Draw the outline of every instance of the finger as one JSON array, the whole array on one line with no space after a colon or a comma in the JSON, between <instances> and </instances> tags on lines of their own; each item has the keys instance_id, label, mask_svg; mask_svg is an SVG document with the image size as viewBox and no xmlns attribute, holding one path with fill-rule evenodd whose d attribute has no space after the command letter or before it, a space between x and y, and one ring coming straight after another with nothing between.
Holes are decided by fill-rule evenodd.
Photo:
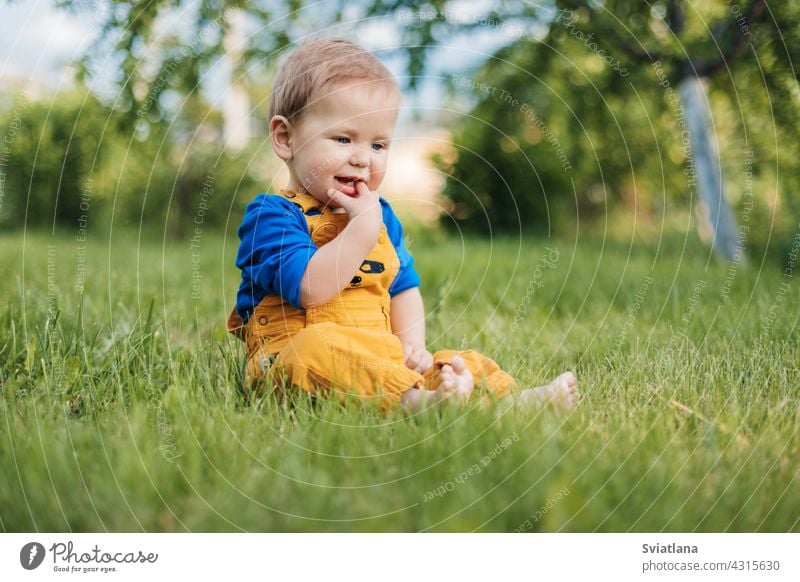
<instances>
[{"instance_id":1,"label":"finger","mask_svg":"<svg viewBox=\"0 0 800 582\"><path fill-rule=\"evenodd\" d=\"M407 362L410 355L411 355L412 351L412 347L410 344L406 343L404 345L403 343L404 361L406 361Z\"/></svg>"},{"instance_id":2,"label":"finger","mask_svg":"<svg viewBox=\"0 0 800 582\"><path fill-rule=\"evenodd\" d=\"M334 188L330 188L327 192L330 201L334 202L341 207L346 208L347 206L347 200L349 197L338 190Z\"/></svg>"},{"instance_id":3,"label":"finger","mask_svg":"<svg viewBox=\"0 0 800 582\"><path fill-rule=\"evenodd\" d=\"M432 365L432 358L429 353L425 351L426 352L417 352L417 364L413 370L423 375Z\"/></svg>"},{"instance_id":4,"label":"finger","mask_svg":"<svg viewBox=\"0 0 800 582\"><path fill-rule=\"evenodd\" d=\"M422 352L418 352L417 364L413 370L419 373L424 373L430 368L430 364L432 364L432 358L427 350ZM431 360L429 363L429 359Z\"/></svg>"},{"instance_id":5,"label":"finger","mask_svg":"<svg viewBox=\"0 0 800 582\"><path fill-rule=\"evenodd\" d=\"M418 351L410 355L407 361L407 366L411 369L416 371L416 368L419 367L420 361L420 355Z\"/></svg>"},{"instance_id":6,"label":"finger","mask_svg":"<svg viewBox=\"0 0 800 582\"><path fill-rule=\"evenodd\" d=\"M409 370L419 373L423 373L421 370L419 365L416 365L412 363L407 363L406 365Z\"/></svg>"},{"instance_id":7,"label":"finger","mask_svg":"<svg viewBox=\"0 0 800 582\"><path fill-rule=\"evenodd\" d=\"M358 180L355 185L357 191L359 195L365 195L363 196L369 195L372 193L366 184L363 180Z\"/></svg>"}]
</instances>

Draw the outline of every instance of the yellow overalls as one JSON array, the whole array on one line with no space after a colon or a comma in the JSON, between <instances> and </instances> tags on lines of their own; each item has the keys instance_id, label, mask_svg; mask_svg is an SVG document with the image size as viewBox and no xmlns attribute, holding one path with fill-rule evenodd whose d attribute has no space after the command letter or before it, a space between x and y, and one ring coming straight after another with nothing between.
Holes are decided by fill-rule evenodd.
<instances>
[{"instance_id":1,"label":"yellow overalls","mask_svg":"<svg viewBox=\"0 0 800 582\"><path fill-rule=\"evenodd\" d=\"M442 381L438 370L456 354L462 356L476 380L476 387L484 385L488 395L498 399L515 389L516 381L489 358L473 350L442 350L434 354L434 366L423 375L406 368L402 342L391 330L389 289L400 267L399 259L383 224L377 242L347 287L326 304L299 311L277 294L267 294L255 308L245 325L234 307L226 328L246 342L248 358L245 373L245 386L256 390L259 380L268 375L280 374L286 382L315 395L333 395L343 400L349 393L365 400L374 400L384 412L398 405L403 393L411 387L435 390ZM282 189L280 194L302 209L314 244L319 247L334 239L348 223L347 213L334 213L309 194ZM280 399L280 383L275 382L276 393ZM319 209L321 214L305 214L312 209Z\"/></svg>"}]
</instances>

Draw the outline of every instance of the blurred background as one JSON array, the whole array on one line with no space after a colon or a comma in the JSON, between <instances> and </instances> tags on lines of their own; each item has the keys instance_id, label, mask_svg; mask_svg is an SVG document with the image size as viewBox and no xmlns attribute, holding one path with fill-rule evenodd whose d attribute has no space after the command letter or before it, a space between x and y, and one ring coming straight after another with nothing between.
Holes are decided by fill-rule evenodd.
<instances>
[{"instance_id":1,"label":"blurred background","mask_svg":"<svg viewBox=\"0 0 800 582\"><path fill-rule=\"evenodd\" d=\"M412 229L456 229L489 235L530 233L574 239L580 233L654 242L670 231L698 237L722 259L738 261L753 254L779 264L788 261L800 214L796 193L800 182L800 94L797 75L800 52L800 6L795 2L711 0L701 3L668 0L645 3L632 0L511 2L500 0L411 2L375 0L326 1L26 0L0 6L0 229L40 229L103 238L113 227L162 234L167 241L187 241L197 225L230 233L238 226L244 206L260 191L274 191L285 183L285 171L266 139L268 97L275 70L285 53L304 39L325 35L350 37L378 55L397 76L405 95L388 175L380 193L394 201Z\"/></svg>"}]
</instances>

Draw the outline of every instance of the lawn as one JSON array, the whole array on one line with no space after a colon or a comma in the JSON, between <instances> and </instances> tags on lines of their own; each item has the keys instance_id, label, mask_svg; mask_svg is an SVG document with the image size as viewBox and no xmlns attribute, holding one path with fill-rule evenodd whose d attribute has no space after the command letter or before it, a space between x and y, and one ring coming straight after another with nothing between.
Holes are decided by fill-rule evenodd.
<instances>
[{"instance_id":1,"label":"lawn","mask_svg":"<svg viewBox=\"0 0 800 582\"><path fill-rule=\"evenodd\" d=\"M576 370L584 399L573 414L561 418L549 412L512 411L499 418L490 409L431 409L413 418L356 405L299 401L293 409L277 406L269 397L250 404L238 392L244 347L223 329L239 280L233 261L236 237L202 232L192 242L171 243L133 232L100 233L98 227L85 242L70 232L0 234L0 294L4 297L0 338L0 531L800 531L800 426L797 328L800 298L792 271L756 256L738 267L715 261L693 235L672 234L646 242L598 236L575 240L420 236L410 242L423 280L431 348L474 347L492 356L524 385L535 385L566 369Z\"/></svg>"}]
</instances>

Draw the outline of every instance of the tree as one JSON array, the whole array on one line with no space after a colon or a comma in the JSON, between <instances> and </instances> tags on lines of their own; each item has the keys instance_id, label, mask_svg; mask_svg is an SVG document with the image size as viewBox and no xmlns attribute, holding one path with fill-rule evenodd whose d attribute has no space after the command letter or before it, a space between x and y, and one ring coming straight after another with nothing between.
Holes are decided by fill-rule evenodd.
<instances>
[{"instance_id":1,"label":"tree","mask_svg":"<svg viewBox=\"0 0 800 582\"><path fill-rule=\"evenodd\" d=\"M119 93L107 106L115 113L101 150L115 161L115 173L104 167L100 171L106 196L114 195L115 218L129 224L163 224L169 235L181 238L194 230L192 219L200 204L208 203L203 197L204 183L213 182L217 191L224 187L231 196L242 187L253 191L259 188L250 165L261 163L261 155L253 160L254 151L246 151L250 108L247 98L248 79L244 71L255 63L273 63L268 55L289 43L286 31L272 31L267 25L284 9L289 13L285 20L289 27L297 2L278 3L274 12L242 0L187 2L179 0L121 0L107 3L105 11L95 11L102 18L101 33L77 65L78 81L83 84L91 78L95 65L110 54L120 61ZM230 106L220 115L208 101L201 87L203 78L227 56L232 58ZM249 44L242 46L242 8L246 8L249 21L263 32L249 36ZM96 10L96 5L79 0L58 0L58 4L67 11ZM222 221L207 212L203 222L208 226ZM54 199L57 215L63 215L64 200ZM213 201L223 218L228 213L216 196ZM44 177L40 169L34 181ZM229 151L223 146L227 142L232 146ZM80 110L70 113L80 117Z\"/></svg>"},{"instance_id":2,"label":"tree","mask_svg":"<svg viewBox=\"0 0 800 582\"><path fill-rule=\"evenodd\" d=\"M711 129L712 124L707 95L702 80L710 78L733 65L743 54L754 27L762 25L767 0L752 0L738 18L720 17L710 27L710 38L700 40L687 32L684 0L670 0L666 3L667 13L666 22L673 36L653 46L643 47L640 39L626 39L619 28L620 14L631 13L630 3L620 2L601 7L579 0L562 0L562 4L573 9L586 9L591 23L632 60L638 63L665 62L673 78L677 78L678 93L684 109L687 129L690 135L693 167L697 177L700 194L709 211L715 249L724 259L740 261L742 254L742 244L737 240L735 220L726 200L718 155ZM647 22L647 17L654 18L653 10L637 11ZM702 50L712 43L716 45L717 51Z\"/></svg>"},{"instance_id":3,"label":"tree","mask_svg":"<svg viewBox=\"0 0 800 582\"><path fill-rule=\"evenodd\" d=\"M537 104L548 126L557 136L572 161L596 155L599 163L593 173L582 167L568 181L555 170L538 172L527 181L540 189L539 199L551 185L568 195L591 197L597 189L592 173L603 183L615 185L614 172L644 161L627 143L630 136L636 144L636 125L624 123L637 116L633 110L642 105L649 118L676 93L680 104L672 114L679 123L678 132L689 136L684 162L691 192L696 184L710 218L715 249L722 258L741 259L744 225L738 229L726 200L723 176L713 134L707 87L726 96L742 118L738 128L749 150L761 141L764 131L748 131L748 126L771 125L785 142L797 148L798 104L797 75L792 63L800 56L800 8L794 3L749 0L741 6L733 0L694 4L688 13L684 0L641 2L634 0L558 0L552 3L494 2L484 13L470 17L472 24L543 32L520 36L490 58L476 73L495 87L514 87L510 92ZM376 11L407 12L421 16L411 20L404 39L416 56L413 62L425 64L425 48L445 43L465 29L448 22L458 2L375 2ZM526 147L525 136L507 118L507 112L499 111L496 95L484 96L471 114L482 121L465 120L458 134L497 169L504 163L479 141L469 139L469 131L492 143L508 141L510 151L527 160L536 147ZM502 172L503 180L473 175L474 156L465 155L450 168L456 177L477 186L480 192L472 209L474 215L487 214L495 227L520 223L497 212L509 204L492 204L493 191L514 189L514 172ZM574 82L588 83L603 97L570 95L561 99L572 114L561 120L551 102L562 95L548 97L531 84L558 87L564 75L573 77ZM597 143L622 142L624 147L611 146L612 156L571 139L571 131L581 130L589 138L594 130L607 131ZM786 192L797 186L795 163L783 158L781 199L790 207L796 205ZM667 126L653 126L667 145L674 139ZM505 136L491 135L478 126L496 124ZM464 189L455 187L448 194L463 204ZM544 206L549 214L551 205L527 199L529 209ZM591 61L600 56L607 65L598 71ZM656 79L662 89L654 93L646 81ZM576 60L577 77L562 61ZM778 217L773 209L767 228L771 231ZM756 153L756 168L765 161ZM765 99L758 91L761 84L767 92ZM578 127L568 118L580 116ZM779 151L769 153L777 162ZM506 67L509 60L520 67Z\"/></svg>"},{"instance_id":4,"label":"tree","mask_svg":"<svg viewBox=\"0 0 800 582\"><path fill-rule=\"evenodd\" d=\"M723 97L741 111L744 103L759 106L743 116L736 130L745 134L747 146L763 141L759 132L748 131L751 120L779 119L774 132L796 147L800 142L791 128L798 127L797 80L792 64L799 56L800 8L794 3L769 3L765 0L747 0L743 7L732 0L713 0L697 8L680 0L553 0L539 3L499 0L485 4L482 12L464 16L464 4L456 0L366 0L362 3L333 2L303 11L301 2L286 1L202 0L167 34L157 35L157 25L185 6L180 0L123 0L114 3L103 31L123 58L120 100L128 111L136 111L149 102L148 119L163 115L164 87L186 94L194 92L204 71L224 54L232 10L245 10L254 31L241 55L240 71L273 66L275 53L306 32L344 18L391 16L401 29L411 89L427 68L430 49L476 31L522 29L479 68L480 77L514 88L514 93L531 105L534 114L521 122L519 114L499 108L495 95L480 98L471 117L457 121L460 143L474 145L446 168L479 193L467 201L464 190L448 183L447 194L454 201L457 218L478 225L474 215L484 213L494 229L519 229L519 211L534 220L546 217L562 202L551 198L553 190L585 211L596 201L640 195L633 168L649 168L644 181L661 182L664 205L677 199L671 190L688 191L680 200L693 202L695 185L708 211L718 255L734 260L741 256L742 237L726 200L723 182L726 151L717 151L712 136L709 103L719 105ZM689 144L682 154L683 185L676 181L676 173L661 166L664 150L680 149L683 136ZM520 176L518 160L531 164L531 155L546 147L555 152L532 173ZM524 207L510 209L498 195L510 191L524 199ZM477 177L475 159L491 161L496 170ZM658 132L655 154L643 147L647 132ZM751 82L762 81L768 93L761 96ZM785 173L781 180L800 184L795 174ZM673 112L669 98L675 96L680 104ZM548 93L548 87L562 87L561 94ZM570 166L569 176L564 176L564 158ZM65 6L78 5L77 0L63 0ZM742 81L750 83L743 93L738 89ZM506 148L497 155L497 144Z\"/></svg>"}]
</instances>

